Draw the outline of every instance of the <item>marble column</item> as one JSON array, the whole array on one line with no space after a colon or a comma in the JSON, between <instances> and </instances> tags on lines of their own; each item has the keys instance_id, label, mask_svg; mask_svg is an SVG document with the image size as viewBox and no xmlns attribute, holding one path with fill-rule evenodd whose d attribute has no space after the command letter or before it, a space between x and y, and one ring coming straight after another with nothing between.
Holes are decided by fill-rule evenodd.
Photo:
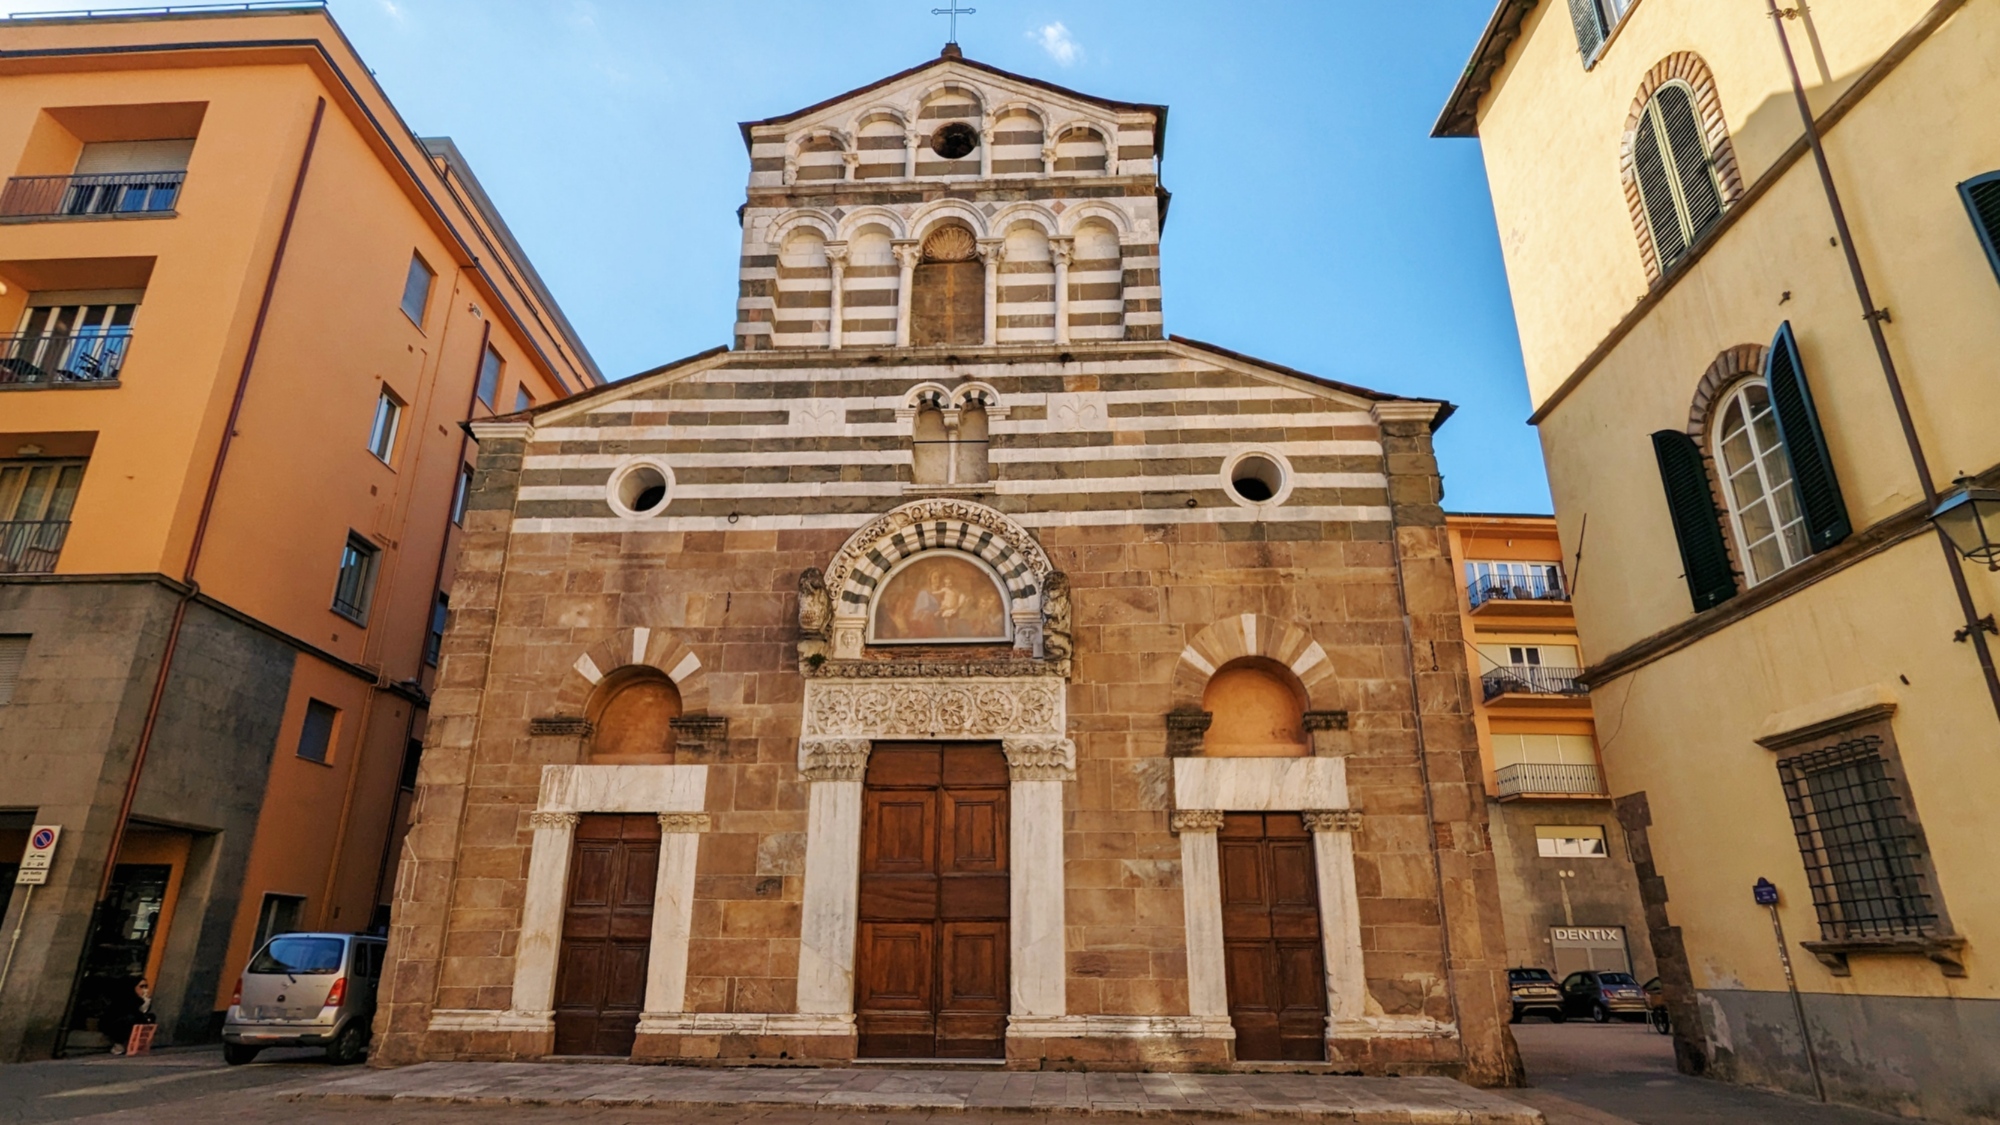
<instances>
[{"instance_id":1,"label":"marble column","mask_svg":"<svg viewBox=\"0 0 2000 1125\"><path fill-rule=\"evenodd\" d=\"M1228 1003L1217 833L1223 824L1224 814L1221 810L1193 809L1172 812L1169 826L1180 836L1190 1015L1228 1021Z\"/></svg>"},{"instance_id":2,"label":"marble column","mask_svg":"<svg viewBox=\"0 0 2000 1125\"><path fill-rule=\"evenodd\" d=\"M1338 1034L1341 1024L1362 1019L1366 1010L1366 985L1354 857L1353 834L1360 829L1361 813L1355 809L1308 811L1302 814L1313 835L1321 914L1321 928L1328 987L1328 1035Z\"/></svg>"},{"instance_id":3,"label":"marble column","mask_svg":"<svg viewBox=\"0 0 2000 1125\"><path fill-rule=\"evenodd\" d=\"M1004 257L1004 240L997 238L979 240L978 252L984 266L984 312L983 343L990 346L997 343L998 272L1000 264Z\"/></svg>"},{"instance_id":4,"label":"marble column","mask_svg":"<svg viewBox=\"0 0 2000 1125\"><path fill-rule=\"evenodd\" d=\"M911 300L914 270L920 259L921 248L914 240L896 241L891 247L900 267L897 295L897 346L906 347L910 345L911 331Z\"/></svg>"},{"instance_id":5,"label":"marble column","mask_svg":"<svg viewBox=\"0 0 2000 1125\"><path fill-rule=\"evenodd\" d=\"M846 242L827 242L823 248L830 266L830 294L829 349L839 349L842 345L842 337L844 313L844 273L849 247Z\"/></svg>"},{"instance_id":6,"label":"marble column","mask_svg":"<svg viewBox=\"0 0 2000 1125\"><path fill-rule=\"evenodd\" d=\"M566 900L566 884L574 834L581 817L575 813L537 811L530 814L533 838L523 906L521 928L517 944L511 1008L516 1011L552 1018L556 974Z\"/></svg>"},{"instance_id":7,"label":"marble column","mask_svg":"<svg viewBox=\"0 0 2000 1125\"><path fill-rule=\"evenodd\" d=\"M711 821L706 813L667 812L658 814L662 835L657 873L653 918L643 1010L646 1017L684 1012L697 857L701 832L707 831Z\"/></svg>"},{"instance_id":8,"label":"marble column","mask_svg":"<svg viewBox=\"0 0 2000 1125\"><path fill-rule=\"evenodd\" d=\"M1075 743L1068 739L1044 736L1002 740L1011 778L1009 838L1011 1015L1015 1020L1061 1017L1066 1013L1066 964L1063 817L1064 782L1074 778Z\"/></svg>"},{"instance_id":9,"label":"marble column","mask_svg":"<svg viewBox=\"0 0 2000 1125\"><path fill-rule=\"evenodd\" d=\"M798 1011L803 1014L851 1016L853 1011L855 949L858 927L859 860L863 783L871 742L866 739L804 739L800 748L800 772L810 784L798 980Z\"/></svg>"},{"instance_id":10,"label":"marble column","mask_svg":"<svg viewBox=\"0 0 2000 1125\"><path fill-rule=\"evenodd\" d=\"M1068 275L1074 252L1074 239L1069 236L1050 239L1050 246L1055 272L1055 342L1060 343L1069 343L1069 294Z\"/></svg>"}]
</instances>

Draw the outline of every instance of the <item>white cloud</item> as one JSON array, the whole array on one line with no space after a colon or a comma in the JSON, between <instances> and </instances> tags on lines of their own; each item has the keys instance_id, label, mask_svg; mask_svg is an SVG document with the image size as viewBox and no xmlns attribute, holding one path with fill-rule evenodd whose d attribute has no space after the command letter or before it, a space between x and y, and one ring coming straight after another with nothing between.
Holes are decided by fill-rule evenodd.
<instances>
[{"instance_id":1,"label":"white cloud","mask_svg":"<svg viewBox=\"0 0 2000 1125\"><path fill-rule=\"evenodd\" d=\"M386 15L399 23L404 22L406 18L406 14L399 4L392 0L378 0L379 5Z\"/></svg>"},{"instance_id":2,"label":"white cloud","mask_svg":"<svg viewBox=\"0 0 2000 1125\"><path fill-rule=\"evenodd\" d=\"M1058 21L1043 26L1030 34L1053 60L1063 66L1070 66L1084 55L1083 47L1074 38L1064 23Z\"/></svg>"}]
</instances>

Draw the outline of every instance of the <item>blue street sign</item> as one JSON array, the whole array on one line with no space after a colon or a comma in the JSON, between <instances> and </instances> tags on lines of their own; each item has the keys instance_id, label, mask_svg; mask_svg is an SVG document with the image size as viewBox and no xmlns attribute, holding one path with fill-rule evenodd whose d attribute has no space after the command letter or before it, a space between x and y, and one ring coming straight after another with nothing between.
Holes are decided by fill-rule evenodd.
<instances>
[{"instance_id":1,"label":"blue street sign","mask_svg":"<svg viewBox=\"0 0 2000 1125\"><path fill-rule=\"evenodd\" d=\"M1767 879L1759 878L1752 888L1756 904L1767 906L1776 906L1779 901L1779 889Z\"/></svg>"}]
</instances>

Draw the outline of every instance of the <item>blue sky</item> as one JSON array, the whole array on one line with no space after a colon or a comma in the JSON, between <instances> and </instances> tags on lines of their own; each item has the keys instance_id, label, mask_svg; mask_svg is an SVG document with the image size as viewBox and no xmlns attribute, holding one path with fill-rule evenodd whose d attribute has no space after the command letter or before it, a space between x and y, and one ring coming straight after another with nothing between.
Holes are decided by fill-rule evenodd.
<instances>
[{"instance_id":1,"label":"blue sky","mask_svg":"<svg viewBox=\"0 0 2000 1125\"><path fill-rule=\"evenodd\" d=\"M1167 0L969 0L978 13L961 19L960 42L969 57L1099 95L1171 106L1162 178L1175 195L1162 242L1166 329L1333 378L1403 394L1447 397L1461 408L1439 434L1449 510L1549 511L1547 496L1477 141L1431 139L1427 133L1491 10L1492 0L1432 0L1414 20L1409 5L1356 0L1202 3ZM735 123L794 110L935 56L947 34L939 0L333 0L334 14L415 131L454 137L609 378L730 341L746 158Z\"/></svg>"}]
</instances>

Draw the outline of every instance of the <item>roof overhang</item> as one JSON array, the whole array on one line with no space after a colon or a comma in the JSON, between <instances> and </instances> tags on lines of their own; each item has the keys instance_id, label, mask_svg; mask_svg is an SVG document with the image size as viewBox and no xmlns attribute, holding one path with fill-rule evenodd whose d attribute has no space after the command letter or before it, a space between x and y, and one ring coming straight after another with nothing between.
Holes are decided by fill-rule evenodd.
<instances>
[{"instance_id":1,"label":"roof overhang","mask_svg":"<svg viewBox=\"0 0 2000 1125\"><path fill-rule=\"evenodd\" d=\"M1431 136L1440 138L1477 136L1477 120L1481 101L1490 88L1494 74L1505 64L1508 49L1521 33L1523 23L1538 0L1500 0L1468 62L1435 124Z\"/></svg>"}]
</instances>

